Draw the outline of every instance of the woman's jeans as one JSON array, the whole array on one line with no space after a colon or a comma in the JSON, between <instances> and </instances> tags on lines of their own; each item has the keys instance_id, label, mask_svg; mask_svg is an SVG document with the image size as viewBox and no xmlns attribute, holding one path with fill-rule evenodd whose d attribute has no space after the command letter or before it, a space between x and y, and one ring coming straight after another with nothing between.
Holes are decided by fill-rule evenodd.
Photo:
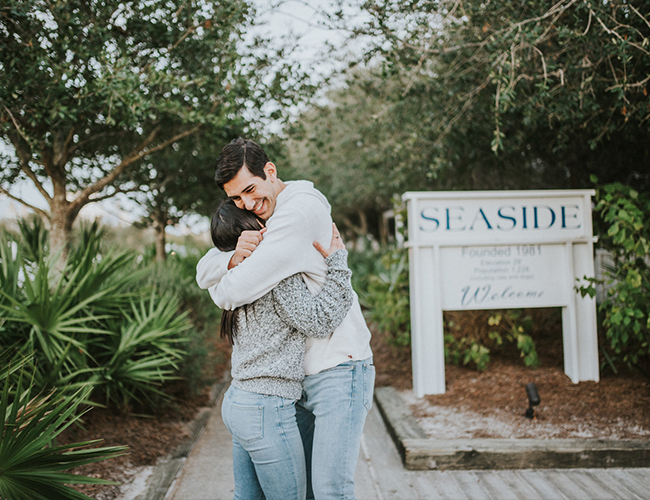
<instances>
[{"instance_id":1,"label":"woman's jeans","mask_svg":"<svg viewBox=\"0 0 650 500\"><path fill-rule=\"evenodd\" d=\"M235 388L231 385L224 397L222 407L222 419L233 437L233 465L235 480L235 500L304 500L306 495L306 478L305 457L301 438L296 421L295 400L253 393Z\"/></svg>"},{"instance_id":2,"label":"woman's jeans","mask_svg":"<svg viewBox=\"0 0 650 500\"><path fill-rule=\"evenodd\" d=\"M303 383L303 396L296 406L298 422L304 443L307 468L308 483L307 498L319 500L347 500L354 499L354 478L359 452L363 428L367 414L372 405L375 371L371 358L360 361L350 361L313 375L306 376Z\"/></svg>"}]
</instances>

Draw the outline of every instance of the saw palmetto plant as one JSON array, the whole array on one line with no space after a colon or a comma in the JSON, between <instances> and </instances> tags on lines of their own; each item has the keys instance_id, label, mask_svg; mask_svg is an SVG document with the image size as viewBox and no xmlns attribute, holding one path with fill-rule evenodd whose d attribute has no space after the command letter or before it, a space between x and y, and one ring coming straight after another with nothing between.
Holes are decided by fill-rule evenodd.
<instances>
[{"instance_id":1,"label":"saw palmetto plant","mask_svg":"<svg viewBox=\"0 0 650 500\"><path fill-rule=\"evenodd\" d=\"M0 498L16 500L89 500L87 496L71 488L69 484L114 484L109 481L97 478L80 476L69 472L73 468L124 454L126 450L125 446L95 447L100 440L80 442L56 446L56 439L59 434L79 420L86 411L77 411L92 390L88 387L81 388L71 394L55 391L44 394L35 394L33 381L28 378L31 356L14 356L12 361L3 372L0 414L3 418L3 428L0 434Z\"/></svg>"}]
</instances>

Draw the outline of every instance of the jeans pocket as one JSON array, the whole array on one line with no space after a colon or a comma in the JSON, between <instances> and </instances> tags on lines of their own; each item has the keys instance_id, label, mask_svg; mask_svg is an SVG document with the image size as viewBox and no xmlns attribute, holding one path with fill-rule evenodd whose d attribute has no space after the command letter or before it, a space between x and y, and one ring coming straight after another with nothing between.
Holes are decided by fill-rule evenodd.
<instances>
[{"instance_id":1,"label":"jeans pocket","mask_svg":"<svg viewBox=\"0 0 650 500\"><path fill-rule=\"evenodd\" d=\"M364 387L363 386L364 394L364 399L363 403L365 408L369 411L372 408L373 400L374 387L375 377L376 374L374 365L370 364L364 364L363 369L364 381L363 379Z\"/></svg>"},{"instance_id":2,"label":"jeans pocket","mask_svg":"<svg viewBox=\"0 0 650 500\"><path fill-rule=\"evenodd\" d=\"M230 408L230 426L233 436L242 442L250 443L262 439L264 436L263 428L264 414L264 407L261 405L243 405L233 403Z\"/></svg>"}]
</instances>

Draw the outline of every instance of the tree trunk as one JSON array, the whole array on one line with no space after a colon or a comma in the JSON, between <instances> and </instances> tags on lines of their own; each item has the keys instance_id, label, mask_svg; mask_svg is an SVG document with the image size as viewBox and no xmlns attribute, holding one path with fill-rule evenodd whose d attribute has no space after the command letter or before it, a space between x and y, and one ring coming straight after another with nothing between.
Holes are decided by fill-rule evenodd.
<instances>
[{"instance_id":1,"label":"tree trunk","mask_svg":"<svg viewBox=\"0 0 650 500\"><path fill-rule=\"evenodd\" d=\"M360 227L361 235L365 236L369 234L369 230L367 217L365 212L362 210L358 210L357 212L359 217L360 223Z\"/></svg>"},{"instance_id":2,"label":"tree trunk","mask_svg":"<svg viewBox=\"0 0 650 500\"><path fill-rule=\"evenodd\" d=\"M76 215L65 198L61 200L54 198L51 204L50 235L49 239L51 255L58 255L55 267L58 271L62 271L67 260L71 233L73 221L75 220Z\"/></svg>"},{"instance_id":3,"label":"tree trunk","mask_svg":"<svg viewBox=\"0 0 650 500\"><path fill-rule=\"evenodd\" d=\"M166 223L167 219L166 214L162 211L156 211L152 214L153 222L153 226L155 233L156 261L159 262L165 262L167 257L165 248L166 244Z\"/></svg>"}]
</instances>

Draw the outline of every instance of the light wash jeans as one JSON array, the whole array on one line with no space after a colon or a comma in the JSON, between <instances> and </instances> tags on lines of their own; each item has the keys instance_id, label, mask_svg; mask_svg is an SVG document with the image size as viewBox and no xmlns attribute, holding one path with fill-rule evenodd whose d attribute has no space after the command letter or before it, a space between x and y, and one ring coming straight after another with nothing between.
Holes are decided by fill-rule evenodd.
<instances>
[{"instance_id":1,"label":"light wash jeans","mask_svg":"<svg viewBox=\"0 0 650 500\"><path fill-rule=\"evenodd\" d=\"M295 400L253 393L235 388L232 384L224 396L222 407L222 419L233 437L233 465L235 481L234 500L304 500L306 495L306 477L305 458L301 439L296 420Z\"/></svg>"},{"instance_id":2,"label":"light wash jeans","mask_svg":"<svg viewBox=\"0 0 650 500\"><path fill-rule=\"evenodd\" d=\"M303 395L296 405L298 423L303 440L307 469L307 498L319 500L354 500L354 478L365 419L372 405L375 376L375 369L370 358L365 360L347 362L313 375L306 376L303 383Z\"/></svg>"}]
</instances>

